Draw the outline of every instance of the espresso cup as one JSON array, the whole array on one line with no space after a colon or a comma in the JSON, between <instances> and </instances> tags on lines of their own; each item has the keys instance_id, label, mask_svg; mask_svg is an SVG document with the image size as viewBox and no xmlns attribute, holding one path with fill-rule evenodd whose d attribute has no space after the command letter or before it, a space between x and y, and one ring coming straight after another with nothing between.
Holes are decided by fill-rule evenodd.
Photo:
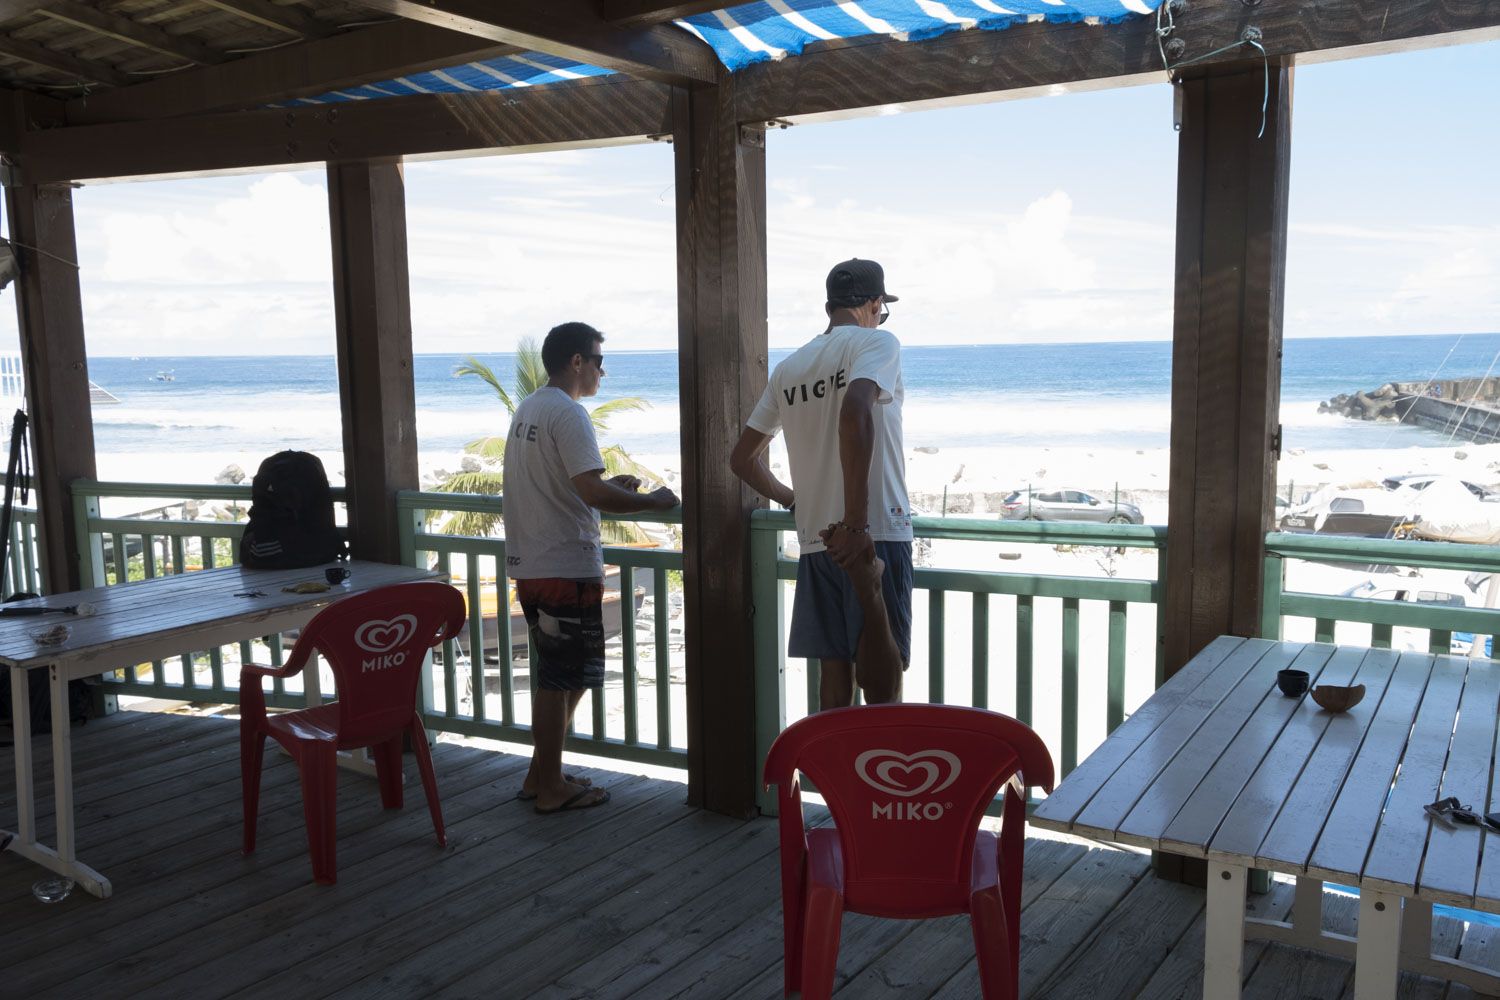
<instances>
[{"instance_id":1,"label":"espresso cup","mask_svg":"<svg viewBox=\"0 0 1500 1000\"><path fill-rule=\"evenodd\" d=\"M345 566L334 566L325 569L325 579L331 585L338 585L348 580L351 575L351 570Z\"/></svg>"},{"instance_id":2,"label":"espresso cup","mask_svg":"<svg viewBox=\"0 0 1500 1000\"><path fill-rule=\"evenodd\" d=\"M1307 692L1309 685L1309 675L1306 671L1291 669L1284 669L1277 673L1276 682L1278 687L1283 694L1289 697L1297 697Z\"/></svg>"}]
</instances>

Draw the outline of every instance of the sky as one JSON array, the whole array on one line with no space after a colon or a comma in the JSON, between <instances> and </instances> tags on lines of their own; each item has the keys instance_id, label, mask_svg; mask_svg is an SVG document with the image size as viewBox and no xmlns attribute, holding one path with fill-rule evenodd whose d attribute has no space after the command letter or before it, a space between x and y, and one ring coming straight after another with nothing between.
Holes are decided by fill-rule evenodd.
<instances>
[{"instance_id":1,"label":"sky","mask_svg":"<svg viewBox=\"0 0 1500 1000\"><path fill-rule=\"evenodd\" d=\"M855 255L880 260L896 303L891 324L907 345L1170 339L1176 147L1169 88L1164 84L791 127L767 137L770 344L791 347L821 330L823 277L832 263ZM1296 71L1285 334L1289 337L1500 331L1500 71L1500 41L1301 67ZM674 176L669 143L413 163L406 170L414 349L419 353L497 352L568 319L583 319L608 332L614 350L675 348ZM321 170L91 185L74 192L88 349L91 355L331 354L335 345L325 176ZM0 323L15 336L10 302Z\"/></svg>"}]
</instances>

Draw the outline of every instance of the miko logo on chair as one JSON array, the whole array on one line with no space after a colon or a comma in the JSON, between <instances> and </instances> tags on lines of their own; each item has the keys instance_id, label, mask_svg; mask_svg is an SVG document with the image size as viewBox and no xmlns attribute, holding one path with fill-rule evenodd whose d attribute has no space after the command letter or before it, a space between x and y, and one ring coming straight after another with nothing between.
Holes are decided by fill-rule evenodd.
<instances>
[{"instance_id":1,"label":"miko logo on chair","mask_svg":"<svg viewBox=\"0 0 1500 1000\"><path fill-rule=\"evenodd\" d=\"M905 754L889 749L872 749L859 754L855 760L855 772L864 783L877 791L897 798L886 802L871 800L872 819L919 821L934 821L942 818L952 804L933 799L925 802L909 801L924 794L935 796L953 784L961 773L961 764L957 756L947 751L931 749Z\"/></svg>"},{"instance_id":2,"label":"miko logo on chair","mask_svg":"<svg viewBox=\"0 0 1500 1000\"><path fill-rule=\"evenodd\" d=\"M359 648L375 655L370 659L361 661L361 673L381 670L399 666L404 663L408 653L404 650L394 653L390 652L409 642L416 631L417 621L413 614L402 614L388 620L375 619L366 622L355 630L354 641Z\"/></svg>"}]
</instances>

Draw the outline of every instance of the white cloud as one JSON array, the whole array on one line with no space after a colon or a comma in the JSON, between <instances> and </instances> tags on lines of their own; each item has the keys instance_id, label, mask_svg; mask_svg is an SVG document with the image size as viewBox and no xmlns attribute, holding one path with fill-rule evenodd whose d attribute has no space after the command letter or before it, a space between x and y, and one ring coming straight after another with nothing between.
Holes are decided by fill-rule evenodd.
<instances>
[{"instance_id":1,"label":"white cloud","mask_svg":"<svg viewBox=\"0 0 1500 1000\"><path fill-rule=\"evenodd\" d=\"M1500 330L1500 225L1439 225L1392 228L1312 224L1294 227L1289 245L1286 330L1289 336L1344 336L1398 333L1477 332Z\"/></svg>"}]
</instances>

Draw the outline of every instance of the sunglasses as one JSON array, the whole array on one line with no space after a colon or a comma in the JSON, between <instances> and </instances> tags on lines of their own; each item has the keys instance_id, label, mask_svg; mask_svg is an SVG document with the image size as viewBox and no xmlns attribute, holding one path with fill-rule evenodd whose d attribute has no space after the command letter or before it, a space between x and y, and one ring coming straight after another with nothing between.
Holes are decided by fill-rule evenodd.
<instances>
[{"instance_id":1,"label":"sunglasses","mask_svg":"<svg viewBox=\"0 0 1500 1000\"><path fill-rule=\"evenodd\" d=\"M603 371L604 359L604 355L602 354L592 354L582 355L587 359L593 361L600 370Z\"/></svg>"},{"instance_id":2,"label":"sunglasses","mask_svg":"<svg viewBox=\"0 0 1500 1000\"><path fill-rule=\"evenodd\" d=\"M882 325L889 319L890 311L888 304L882 301L882 311L879 317L877 325Z\"/></svg>"},{"instance_id":3,"label":"sunglasses","mask_svg":"<svg viewBox=\"0 0 1500 1000\"><path fill-rule=\"evenodd\" d=\"M1442 820L1450 825L1459 824L1475 826L1481 825L1500 833L1500 811L1482 815L1469 806L1462 805L1457 797L1448 797L1423 806L1424 810L1430 817Z\"/></svg>"}]
</instances>

